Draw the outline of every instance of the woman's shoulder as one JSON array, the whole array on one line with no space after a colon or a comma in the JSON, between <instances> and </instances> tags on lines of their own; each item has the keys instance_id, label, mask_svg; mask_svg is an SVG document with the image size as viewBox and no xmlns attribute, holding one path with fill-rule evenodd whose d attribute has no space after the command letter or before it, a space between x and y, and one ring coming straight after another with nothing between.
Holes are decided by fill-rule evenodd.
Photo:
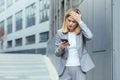
<instances>
[{"instance_id":1,"label":"woman's shoulder","mask_svg":"<svg viewBox=\"0 0 120 80\"><path fill-rule=\"evenodd\" d=\"M57 34L62 34L62 29L58 29L60 30L57 30Z\"/></svg>"}]
</instances>

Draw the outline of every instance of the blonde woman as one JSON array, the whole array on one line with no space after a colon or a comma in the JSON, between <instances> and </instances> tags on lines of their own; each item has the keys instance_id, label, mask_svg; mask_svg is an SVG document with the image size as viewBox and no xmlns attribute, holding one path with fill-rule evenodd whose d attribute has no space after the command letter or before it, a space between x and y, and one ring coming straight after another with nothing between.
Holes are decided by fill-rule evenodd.
<instances>
[{"instance_id":1,"label":"blonde woman","mask_svg":"<svg viewBox=\"0 0 120 80\"><path fill-rule=\"evenodd\" d=\"M93 68L94 67L94 63L92 61L85 48L85 44L86 40L90 40L91 39L93 35L89 29L83 21L80 11L77 9L72 8L67 11L65 15L63 24L62 29L61 29L57 31L55 44L56 48L55 52L56 56L61 57L60 64L59 69L58 67L58 71L59 79L62 80L86 80L86 72L87 72Z\"/></svg>"}]
</instances>

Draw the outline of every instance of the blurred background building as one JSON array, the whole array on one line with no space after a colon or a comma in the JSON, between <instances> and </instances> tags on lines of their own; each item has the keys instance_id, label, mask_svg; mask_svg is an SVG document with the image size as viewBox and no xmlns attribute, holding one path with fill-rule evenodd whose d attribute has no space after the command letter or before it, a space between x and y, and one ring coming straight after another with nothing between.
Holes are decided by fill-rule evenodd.
<instances>
[{"instance_id":1,"label":"blurred background building","mask_svg":"<svg viewBox=\"0 0 120 80\"><path fill-rule=\"evenodd\" d=\"M18 52L25 53L38 53L45 54L46 52L46 48L47 44L46 44L49 38L49 6L50 0L0 0L0 28L4 28L4 32L5 34L3 40L4 38L4 42L2 46L1 47L0 52L10 52L14 53Z\"/></svg>"}]
</instances>

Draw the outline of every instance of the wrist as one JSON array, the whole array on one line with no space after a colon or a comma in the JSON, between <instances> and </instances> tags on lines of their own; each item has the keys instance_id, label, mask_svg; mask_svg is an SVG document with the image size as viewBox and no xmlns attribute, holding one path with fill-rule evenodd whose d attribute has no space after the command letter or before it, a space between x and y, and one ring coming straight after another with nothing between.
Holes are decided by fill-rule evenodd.
<instances>
[{"instance_id":1,"label":"wrist","mask_svg":"<svg viewBox=\"0 0 120 80\"><path fill-rule=\"evenodd\" d=\"M62 49L60 50L64 50L64 47L63 46L59 47Z\"/></svg>"},{"instance_id":2,"label":"wrist","mask_svg":"<svg viewBox=\"0 0 120 80\"><path fill-rule=\"evenodd\" d=\"M84 22L82 21L80 21L79 24L80 25Z\"/></svg>"}]
</instances>

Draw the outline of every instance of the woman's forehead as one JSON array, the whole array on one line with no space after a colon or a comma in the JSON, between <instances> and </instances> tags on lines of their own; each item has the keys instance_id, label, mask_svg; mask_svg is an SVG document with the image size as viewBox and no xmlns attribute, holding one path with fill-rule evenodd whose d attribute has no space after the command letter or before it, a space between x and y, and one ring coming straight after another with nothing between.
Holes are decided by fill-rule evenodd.
<instances>
[{"instance_id":1,"label":"woman's forehead","mask_svg":"<svg viewBox=\"0 0 120 80\"><path fill-rule=\"evenodd\" d=\"M68 16L70 17L66 18L72 21L74 21L76 20L71 17L73 16Z\"/></svg>"}]
</instances>

